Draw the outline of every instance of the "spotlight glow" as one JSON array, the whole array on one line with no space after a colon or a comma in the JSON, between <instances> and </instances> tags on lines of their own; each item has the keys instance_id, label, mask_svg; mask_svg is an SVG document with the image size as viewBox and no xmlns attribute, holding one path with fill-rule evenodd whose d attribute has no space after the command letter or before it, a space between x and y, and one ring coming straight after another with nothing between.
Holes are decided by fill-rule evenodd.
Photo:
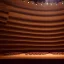
<instances>
[{"instance_id":1,"label":"spotlight glow","mask_svg":"<svg viewBox=\"0 0 64 64\"><path fill-rule=\"evenodd\" d=\"M49 4L47 3L46 3L47 5Z\"/></svg>"},{"instance_id":2,"label":"spotlight glow","mask_svg":"<svg viewBox=\"0 0 64 64\"><path fill-rule=\"evenodd\" d=\"M28 1L28 3L29 3L29 2Z\"/></svg>"},{"instance_id":3,"label":"spotlight glow","mask_svg":"<svg viewBox=\"0 0 64 64\"><path fill-rule=\"evenodd\" d=\"M63 5L63 2L62 3Z\"/></svg>"},{"instance_id":4,"label":"spotlight glow","mask_svg":"<svg viewBox=\"0 0 64 64\"><path fill-rule=\"evenodd\" d=\"M42 5L42 4L41 3L41 5Z\"/></svg>"},{"instance_id":5,"label":"spotlight glow","mask_svg":"<svg viewBox=\"0 0 64 64\"><path fill-rule=\"evenodd\" d=\"M52 3L51 4L52 6Z\"/></svg>"},{"instance_id":6,"label":"spotlight glow","mask_svg":"<svg viewBox=\"0 0 64 64\"><path fill-rule=\"evenodd\" d=\"M37 4L36 3L36 5L37 5Z\"/></svg>"}]
</instances>

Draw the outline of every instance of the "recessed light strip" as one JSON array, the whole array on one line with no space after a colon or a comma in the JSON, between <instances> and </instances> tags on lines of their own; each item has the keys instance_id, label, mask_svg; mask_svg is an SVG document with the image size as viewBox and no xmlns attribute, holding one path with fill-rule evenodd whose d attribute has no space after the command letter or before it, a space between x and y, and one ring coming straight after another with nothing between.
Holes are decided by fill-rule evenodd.
<instances>
[{"instance_id":1,"label":"recessed light strip","mask_svg":"<svg viewBox=\"0 0 64 64\"><path fill-rule=\"evenodd\" d=\"M60 0L53 0L55 1L51 0L22 0L23 2L27 2L28 4L31 3L37 5L38 5L39 2L42 7L43 4L47 5L51 5L52 6L54 4L58 5L58 4L60 1L63 6L64 2L64 1Z\"/></svg>"}]
</instances>

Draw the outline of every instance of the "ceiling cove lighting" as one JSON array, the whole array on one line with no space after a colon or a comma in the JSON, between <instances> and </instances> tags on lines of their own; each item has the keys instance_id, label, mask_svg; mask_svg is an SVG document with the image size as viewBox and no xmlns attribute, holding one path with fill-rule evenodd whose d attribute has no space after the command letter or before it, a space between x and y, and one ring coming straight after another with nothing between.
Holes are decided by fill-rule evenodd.
<instances>
[{"instance_id":1,"label":"ceiling cove lighting","mask_svg":"<svg viewBox=\"0 0 64 64\"><path fill-rule=\"evenodd\" d=\"M53 4L54 3L57 5L60 1L62 5L64 4L64 0L22 0L23 2L27 2L29 5L30 1L32 4L38 5L39 2L41 5L41 7L44 2L47 6L50 2L51 7Z\"/></svg>"}]
</instances>

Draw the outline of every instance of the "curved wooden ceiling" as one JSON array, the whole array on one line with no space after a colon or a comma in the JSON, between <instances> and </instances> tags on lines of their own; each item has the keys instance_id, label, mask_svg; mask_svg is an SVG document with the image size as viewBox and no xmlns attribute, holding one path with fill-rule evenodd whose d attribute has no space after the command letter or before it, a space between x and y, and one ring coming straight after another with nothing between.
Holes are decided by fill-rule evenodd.
<instances>
[{"instance_id":1,"label":"curved wooden ceiling","mask_svg":"<svg viewBox=\"0 0 64 64\"><path fill-rule=\"evenodd\" d=\"M4 4L2 1L2 4L1 2L2 6L4 6L2 5L6 6L5 9L5 11L3 7L0 8L2 9L0 10L1 16L0 14L1 22L5 25L1 25L4 27L1 27L0 32L1 32L0 35L1 36L0 41L0 46L1 50L55 50L57 51L64 50L64 4L61 3L61 2L56 5L57 4L50 5L42 4L42 7L40 3L38 3L38 5L30 3L27 3L27 0L24 2L21 0L7 0L5 2L4 0ZM4 35L3 33L4 31Z\"/></svg>"}]
</instances>

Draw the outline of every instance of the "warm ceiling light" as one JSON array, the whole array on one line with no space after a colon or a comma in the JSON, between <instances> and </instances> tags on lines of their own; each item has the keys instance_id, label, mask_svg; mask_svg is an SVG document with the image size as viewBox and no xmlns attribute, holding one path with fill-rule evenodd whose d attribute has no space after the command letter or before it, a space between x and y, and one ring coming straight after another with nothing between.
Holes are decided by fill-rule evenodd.
<instances>
[{"instance_id":1,"label":"warm ceiling light","mask_svg":"<svg viewBox=\"0 0 64 64\"><path fill-rule=\"evenodd\" d=\"M51 4L52 6L52 3Z\"/></svg>"},{"instance_id":2,"label":"warm ceiling light","mask_svg":"<svg viewBox=\"0 0 64 64\"><path fill-rule=\"evenodd\" d=\"M29 3L29 2L28 1L28 3Z\"/></svg>"},{"instance_id":3,"label":"warm ceiling light","mask_svg":"<svg viewBox=\"0 0 64 64\"><path fill-rule=\"evenodd\" d=\"M42 5L42 4L41 3L41 5Z\"/></svg>"},{"instance_id":4,"label":"warm ceiling light","mask_svg":"<svg viewBox=\"0 0 64 64\"><path fill-rule=\"evenodd\" d=\"M47 5L49 4L47 3L46 3Z\"/></svg>"},{"instance_id":5,"label":"warm ceiling light","mask_svg":"<svg viewBox=\"0 0 64 64\"><path fill-rule=\"evenodd\" d=\"M63 1L62 4L64 4Z\"/></svg>"},{"instance_id":6,"label":"warm ceiling light","mask_svg":"<svg viewBox=\"0 0 64 64\"><path fill-rule=\"evenodd\" d=\"M36 3L36 5L37 5L37 4Z\"/></svg>"},{"instance_id":7,"label":"warm ceiling light","mask_svg":"<svg viewBox=\"0 0 64 64\"><path fill-rule=\"evenodd\" d=\"M45 3L47 6L50 2L50 5L53 5L53 3L56 3L56 6L60 1L62 5L63 3L64 5L63 1L64 3L64 0L31 0L27 0L28 2L26 3L30 3L30 1L31 1L33 5L35 3L37 6L39 2L42 7L42 3ZM24 0L21 1L26 2L26 0Z\"/></svg>"},{"instance_id":8,"label":"warm ceiling light","mask_svg":"<svg viewBox=\"0 0 64 64\"><path fill-rule=\"evenodd\" d=\"M64 1L62 0L28 0L30 1L34 1L35 3L39 2L39 3L43 2L47 3L45 2L51 3L55 3L56 1L56 3Z\"/></svg>"}]
</instances>

